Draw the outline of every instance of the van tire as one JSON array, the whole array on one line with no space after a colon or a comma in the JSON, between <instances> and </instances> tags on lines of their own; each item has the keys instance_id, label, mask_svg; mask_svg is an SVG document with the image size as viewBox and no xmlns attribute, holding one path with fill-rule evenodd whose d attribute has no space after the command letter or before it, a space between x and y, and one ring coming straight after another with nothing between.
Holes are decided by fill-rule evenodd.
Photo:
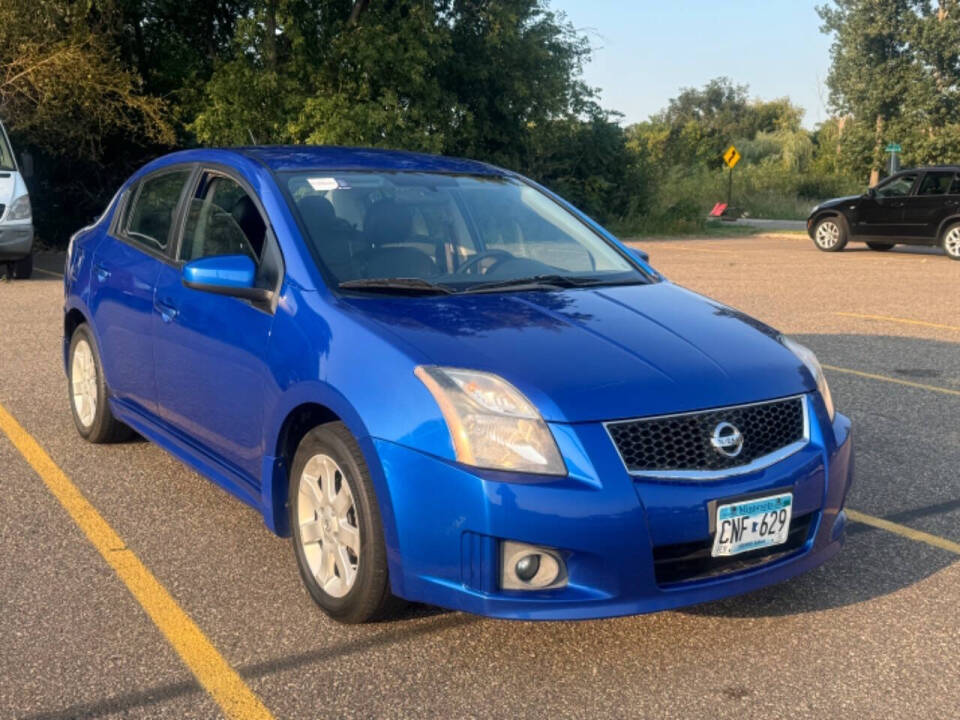
<instances>
[{"instance_id":1,"label":"van tire","mask_svg":"<svg viewBox=\"0 0 960 720\"><path fill-rule=\"evenodd\" d=\"M33 270L33 255L29 255L14 263L13 279L28 279L32 276Z\"/></svg>"}]
</instances>

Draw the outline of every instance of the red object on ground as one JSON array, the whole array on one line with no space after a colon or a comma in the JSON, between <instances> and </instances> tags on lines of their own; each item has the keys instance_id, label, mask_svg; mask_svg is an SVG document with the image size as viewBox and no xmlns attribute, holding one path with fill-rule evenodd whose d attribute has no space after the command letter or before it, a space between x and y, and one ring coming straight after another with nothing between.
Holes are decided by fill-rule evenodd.
<instances>
[{"instance_id":1,"label":"red object on ground","mask_svg":"<svg viewBox=\"0 0 960 720\"><path fill-rule=\"evenodd\" d=\"M709 213L710 217L718 217L722 216L727 207L727 203L718 202Z\"/></svg>"}]
</instances>

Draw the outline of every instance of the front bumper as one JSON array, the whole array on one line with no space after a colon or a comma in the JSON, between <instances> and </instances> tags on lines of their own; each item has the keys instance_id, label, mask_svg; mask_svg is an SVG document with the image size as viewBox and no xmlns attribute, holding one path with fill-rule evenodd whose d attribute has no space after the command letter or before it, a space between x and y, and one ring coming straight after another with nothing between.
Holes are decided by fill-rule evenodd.
<instances>
[{"instance_id":1,"label":"front bumper","mask_svg":"<svg viewBox=\"0 0 960 720\"><path fill-rule=\"evenodd\" d=\"M645 613L724 598L779 582L822 564L841 548L846 517L842 510L854 470L849 419L838 414L831 426L818 399L808 446L777 464L751 473L707 482L652 481L628 476L603 427L597 423L551 426L571 473L563 479L472 469L383 440L371 441L381 463L383 488L389 495L389 512L384 511L393 592L404 598L477 614L514 619L583 619ZM790 490L794 495L794 518L805 517L810 528L791 551L718 575L668 583L656 574L654 557L664 549L710 541L709 508L712 502L767 491ZM555 548L566 562L569 581L564 588L536 591L503 590L499 586L499 552L503 539Z\"/></svg>"},{"instance_id":2,"label":"front bumper","mask_svg":"<svg viewBox=\"0 0 960 720\"><path fill-rule=\"evenodd\" d=\"M0 225L0 261L11 261L23 259L31 254L34 237L34 229L31 223L4 224Z\"/></svg>"}]
</instances>

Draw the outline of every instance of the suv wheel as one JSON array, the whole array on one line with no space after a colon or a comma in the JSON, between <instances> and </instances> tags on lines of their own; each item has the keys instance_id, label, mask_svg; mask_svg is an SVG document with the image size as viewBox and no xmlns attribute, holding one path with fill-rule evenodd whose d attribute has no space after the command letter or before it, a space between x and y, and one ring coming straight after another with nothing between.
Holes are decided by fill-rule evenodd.
<instances>
[{"instance_id":1,"label":"suv wheel","mask_svg":"<svg viewBox=\"0 0 960 720\"><path fill-rule=\"evenodd\" d=\"M102 366L94 339L91 332L86 324L81 324L75 330L71 338L68 367L70 396L72 412L76 427L81 436L93 443L104 443L117 442L128 438L132 431L114 417L107 401L109 395L102 371Z\"/></svg>"},{"instance_id":2,"label":"suv wheel","mask_svg":"<svg viewBox=\"0 0 960 720\"><path fill-rule=\"evenodd\" d=\"M819 250L826 252L838 252L842 250L847 243L847 238L845 230L839 218L832 216L821 219L816 225L813 234L814 243Z\"/></svg>"},{"instance_id":3,"label":"suv wheel","mask_svg":"<svg viewBox=\"0 0 960 720\"><path fill-rule=\"evenodd\" d=\"M289 496L290 525L294 550L301 577L314 600L329 616L343 623L360 623L383 617L391 612L396 601L391 594L381 518L372 482L360 448L346 426L341 423L327 423L308 432L299 445L291 469Z\"/></svg>"},{"instance_id":4,"label":"suv wheel","mask_svg":"<svg viewBox=\"0 0 960 720\"><path fill-rule=\"evenodd\" d=\"M960 260L960 222L949 227L944 234L942 243L947 256L954 260Z\"/></svg>"},{"instance_id":5,"label":"suv wheel","mask_svg":"<svg viewBox=\"0 0 960 720\"><path fill-rule=\"evenodd\" d=\"M871 250L878 251L887 251L893 248L895 244L891 243L865 242L866 244Z\"/></svg>"}]
</instances>

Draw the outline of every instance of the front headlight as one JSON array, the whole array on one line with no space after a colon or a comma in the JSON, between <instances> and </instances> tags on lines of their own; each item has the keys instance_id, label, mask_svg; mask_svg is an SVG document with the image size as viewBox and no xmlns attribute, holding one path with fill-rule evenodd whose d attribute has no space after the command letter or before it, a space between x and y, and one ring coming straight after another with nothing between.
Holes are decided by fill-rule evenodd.
<instances>
[{"instance_id":1,"label":"front headlight","mask_svg":"<svg viewBox=\"0 0 960 720\"><path fill-rule=\"evenodd\" d=\"M825 405L830 421L834 421L835 409L829 387L821 366L813 351L788 337L781 336L781 341L808 369L814 377L817 387Z\"/></svg>"},{"instance_id":2,"label":"front headlight","mask_svg":"<svg viewBox=\"0 0 960 720\"><path fill-rule=\"evenodd\" d=\"M29 220L32 216L30 200L28 195L24 194L12 202L7 211L7 220Z\"/></svg>"},{"instance_id":3,"label":"front headlight","mask_svg":"<svg viewBox=\"0 0 960 720\"><path fill-rule=\"evenodd\" d=\"M566 468L551 432L535 407L511 384L494 374L478 371L432 366L420 366L414 371L436 400L452 437L457 460L465 464L484 468L565 476Z\"/></svg>"}]
</instances>

